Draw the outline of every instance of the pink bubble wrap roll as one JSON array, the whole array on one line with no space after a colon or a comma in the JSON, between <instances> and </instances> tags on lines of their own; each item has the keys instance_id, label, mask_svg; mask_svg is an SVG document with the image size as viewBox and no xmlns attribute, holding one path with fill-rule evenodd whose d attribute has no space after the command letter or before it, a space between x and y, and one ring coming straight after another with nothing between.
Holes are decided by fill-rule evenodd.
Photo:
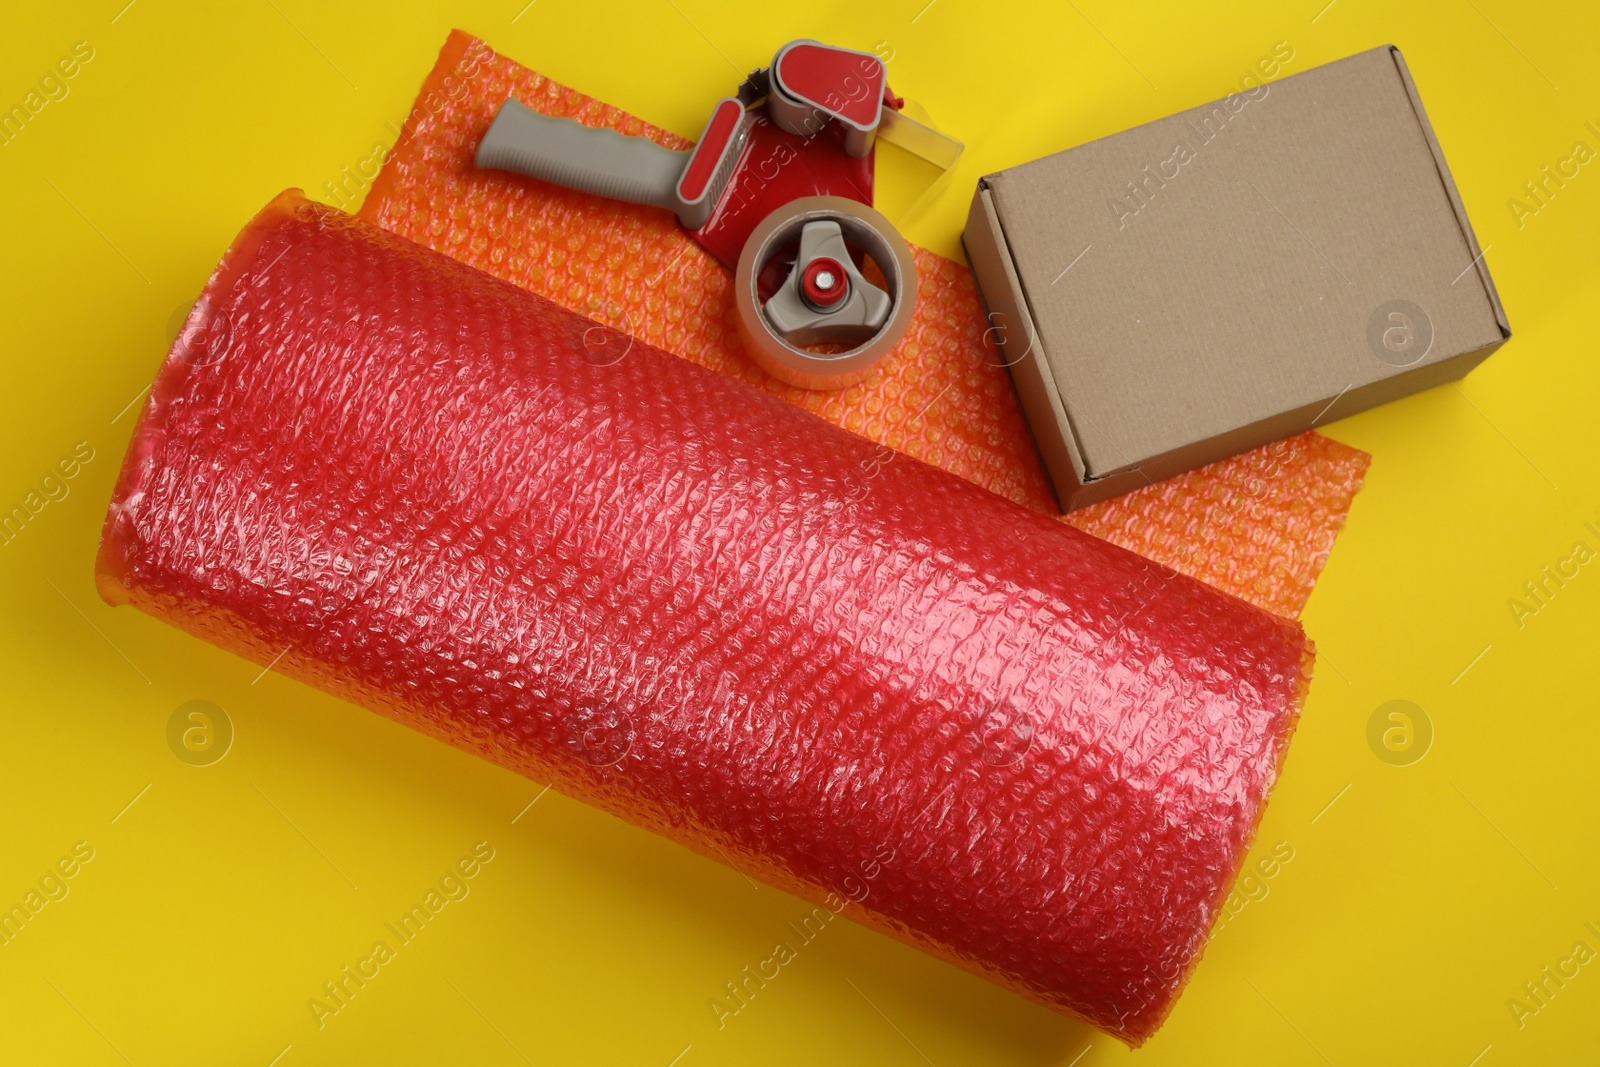
<instances>
[{"instance_id":1,"label":"pink bubble wrap roll","mask_svg":"<svg viewBox=\"0 0 1600 1067\"><path fill-rule=\"evenodd\" d=\"M834 426L748 386L614 333L539 297L289 192L264 209L229 249L159 374L129 449L105 526L97 570L102 596L129 605L279 670L562 790L815 902L847 900L850 916L1136 1044L1160 1025L1190 972L1257 825L1308 684L1310 645L1294 624Z\"/></svg>"}]
</instances>

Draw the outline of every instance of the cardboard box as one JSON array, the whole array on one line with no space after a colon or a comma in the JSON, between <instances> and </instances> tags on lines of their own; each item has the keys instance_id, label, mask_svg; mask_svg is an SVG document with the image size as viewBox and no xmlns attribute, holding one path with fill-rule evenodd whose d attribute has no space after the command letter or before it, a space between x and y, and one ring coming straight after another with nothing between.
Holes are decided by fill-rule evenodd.
<instances>
[{"instance_id":1,"label":"cardboard box","mask_svg":"<svg viewBox=\"0 0 1600 1067\"><path fill-rule=\"evenodd\" d=\"M1393 399L1461 377L1510 337L1509 326L1445 161L1400 52L1387 45L981 179L963 236L997 338L1062 508L1069 511Z\"/></svg>"}]
</instances>

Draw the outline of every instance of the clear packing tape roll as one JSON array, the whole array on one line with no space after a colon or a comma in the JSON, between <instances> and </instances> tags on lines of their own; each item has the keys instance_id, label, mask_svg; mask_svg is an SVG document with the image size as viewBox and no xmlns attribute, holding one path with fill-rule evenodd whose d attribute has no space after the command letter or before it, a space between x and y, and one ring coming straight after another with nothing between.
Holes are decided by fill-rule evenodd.
<instances>
[{"instance_id":1,"label":"clear packing tape roll","mask_svg":"<svg viewBox=\"0 0 1600 1067\"><path fill-rule=\"evenodd\" d=\"M1195 962L1256 827L1307 688L1311 649L1299 626L832 425L761 391L628 338L523 290L290 192L271 203L231 246L160 371L135 432L105 525L96 574L102 595L568 793L814 902L849 897L849 916L1137 1044L1160 1025Z\"/></svg>"}]
</instances>

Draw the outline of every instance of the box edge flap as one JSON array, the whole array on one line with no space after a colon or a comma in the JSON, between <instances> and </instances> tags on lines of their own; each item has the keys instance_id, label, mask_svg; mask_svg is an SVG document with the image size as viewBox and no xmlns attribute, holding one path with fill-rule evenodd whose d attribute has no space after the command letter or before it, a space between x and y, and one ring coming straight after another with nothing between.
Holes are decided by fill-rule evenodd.
<instances>
[{"instance_id":1,"label":"box edge flap","mask_svg":"<svg viewBox=\"0 0 1600 1067\"><path fill-rule=\"evenodd\" d=\"M1003 217L991 194L992 180L1002 176L998 173L979 179L977 198L981 201L998 253L1001 265L1021 316L1029 332L1030 344L1027 355L1031 355L1041 375L1053 411L1058 414L1069 431L1066 440L1079 484L1086 485L1102 479L1138 470L1140 461L1133 461L1104 472L1090 472L1076 414L1063 395L1056 373L1035 325L1029 293L1014 265L1006 235Z\"/></svg>"},{"instance_id":2,"label":"box edge flap","mask_svg":"<svg viewBox=\"0 0 1600 1067\"><path fill-rule=\"evenodd\" d=\"M1395 44L1385 45L1390 54L1435 164L1436 170L1458 225L1474 257L1471 266L1480 282L1504 341L1510 338L1512 333L1506 313L1486 263L1486 251L1479 244L1453 177L1401 50Z\"/></svg>"}]
</instances>

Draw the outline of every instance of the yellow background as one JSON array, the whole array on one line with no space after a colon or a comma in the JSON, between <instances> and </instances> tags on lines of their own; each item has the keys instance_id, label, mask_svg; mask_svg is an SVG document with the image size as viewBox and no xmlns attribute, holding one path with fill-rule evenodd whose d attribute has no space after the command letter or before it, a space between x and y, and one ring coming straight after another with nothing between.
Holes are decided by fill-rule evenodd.
<instances>
[{"instance_id":1,"label":"yellow background","mask_svg":"<svg viewBox=\"0 0 1600 1067\"><path fill-rule=\"evenodd\" d=\"M100 1064L528 1063L731 1064L1204 1064L1550 1064L1595 1062L1600 1046L1600 962L1591 962L1519 1027L1506 1003L1581 940L1600 951L1596 807L1600 562L1591 562L1519 628L1506 602L1600 526L1595 318L1600 163L1592 163L1519 228L1506 202L1581 139L1600 150L1595 8L1492 0L1114 4L1107 0L1032 5L961 0L713 5L709 0L370 5L251 0L232 5L107 0L8 7L0 43L0 105L13 105L80 39L95 58L1 151L0 333L5 350L0 505L18 504L79 440L96 456L11 544L1 546L0 905L18 901L76 841L95 855L0 955L0 1061ZM563 82L693 137L711 102L788 39L803 35L890 55L890 81L969 145L943 185L892 148L881 152L882 205L912 241L952 255L977 176L1220 96L1280 40L1294 47L1288 74L1388 41L1403 47L1479 234L1517 335L1468 380L1332 425L1326 432L1373 453L1372 469L1304 619L1325 656L1255 855L1286 841L1294 856L1220 932L1166 1028L1139 1053L879 936L836 922L720 1031L706 1001L770 950L801 903L566 799L541 787L225 654L94 594L90 572L102 515L144 388L185 308L236 231L273 193L295 184L314 194L392 135L452 24ZM471 887L319 1031L306 1004L479 840L496 850ZM180 763L165 741L172 710L195 698L221 705L237 731L227 757L207 768ZM1369 716L1392 698L1416 702L1436 735L1424 759L1406 767L1380 762L1366 741Z\"/></svg>"}]
</instances>

